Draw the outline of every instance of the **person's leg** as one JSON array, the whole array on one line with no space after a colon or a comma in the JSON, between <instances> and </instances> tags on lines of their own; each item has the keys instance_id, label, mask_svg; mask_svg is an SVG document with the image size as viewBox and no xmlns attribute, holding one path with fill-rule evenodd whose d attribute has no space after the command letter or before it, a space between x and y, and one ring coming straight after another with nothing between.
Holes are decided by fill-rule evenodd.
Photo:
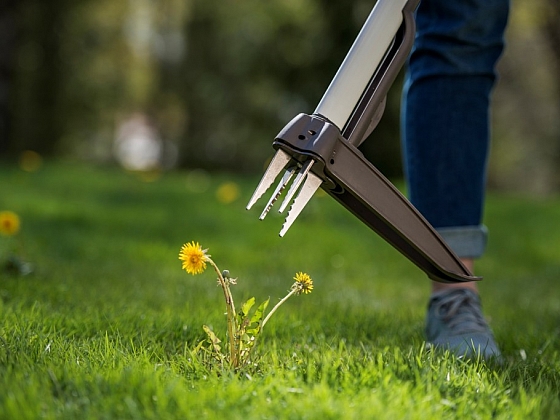
<instances>
[{"instance_id":1,"label":"person's leg","mask_svg":"<svg viewBox=\"0 0 560 420\"><path fill-rule=\"evenodd\" d=\"M472 0L466 1L422 0L416 15L417 35L414 48L410 57L403 98L403 147L410 200L438 231L469 269L473 269L474 260L483 254L486 241L486 230L482 223L487 158L489 145L489 110L491 93L495 80L495 65L503 49L503 37L509 9L509 0ZM475 283L445 284L433 282L427 331L429 341L441 344L458 344L447 336L440 340L437 336L447 325L430 326L431 317L442 310L437 304L449 306L458 299L462 299L476 311L480 309ZM460 341L475 336L484 328L491 334L487 326L482 325L477 313L467 324L459 322ZM449 316L446 323L456 327L457 321L449 322ZM450 304L448 296L457 296ZM486 353L498 352L497 347ZM443 335L454 334L446 330Z\"/></svg>"}]
</instances>

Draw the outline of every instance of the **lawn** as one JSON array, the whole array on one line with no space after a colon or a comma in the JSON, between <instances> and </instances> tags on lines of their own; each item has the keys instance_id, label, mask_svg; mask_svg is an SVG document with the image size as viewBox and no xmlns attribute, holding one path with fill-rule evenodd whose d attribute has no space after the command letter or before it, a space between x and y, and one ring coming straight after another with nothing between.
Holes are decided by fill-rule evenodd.
<instances>
[{"instance_id":1,"label":"lawn","mask_svg":"<svg viewBox=\"0 0 560 420\"><path fill-rule=\"evenodd\" d=\"M487 256L476 265L486 313L506 360L503 366L459 360L447 354L426 352L422 332L429 285L426 276L325 194L314 198L284 238L277 237L284 218L276 213L259 222L260 207L247 212L244 208L259 178L191 171L141 176L113 169L63 162L47 162L36 172L26 172L9 163L0 166L0 210L14 210L21 218L21 231L14 237L0 237L0 257L3 265L10 248L34 267L28 276L0 270L0 419L182 419L186 418L301 419L554 418L560 409L560 198L538 199L489 194L485 220L491 232ZM210 325L225 343L226 318L223 297L211 269L195 276L182 272L178 254L182 244L198 240L220 267L239 279L232 291L238 305L254 295L258 303L270 297L271 306L286 294L297 271L308 273L314 280L314 292L290 298L269 321L255 348L251 364L236 372L209 364L193 350L206 337L201 325Z\"/></svg>"}]
</instances>

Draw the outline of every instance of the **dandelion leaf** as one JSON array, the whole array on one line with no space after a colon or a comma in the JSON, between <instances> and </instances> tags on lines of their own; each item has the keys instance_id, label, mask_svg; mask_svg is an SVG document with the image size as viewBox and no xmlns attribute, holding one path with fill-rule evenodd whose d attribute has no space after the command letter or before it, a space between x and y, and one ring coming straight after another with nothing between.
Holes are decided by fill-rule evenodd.
<instances>
[{"instance_id":1,"label":"dandelion leaf","mask_svg":"<svg viewBox=\"0 0 560 420\"><path fill-rule=\"evenodd\" d=\"M208 337L208 338L213 349L216 353L220 353L221 351L221 347L219 344L221 341L212 330L208 326L204 325L203 324L203 328L206 333L207 333Z\"/></svg>"},{"instance_id":2,"label":"dandelion leaf","mask_svg":"<svg viewBox=\"0 0 560 420\"><path fill-rule=\"evenodd\" d=\"M251 324L258 323L262 320L265 311L268 305L270 298L263 302L262 302L256 310L251 319Z\"/></svg>"},{"instance_id":3,"label":"dandelion leaf","mask_svg":"<svg viewBox=\"0 0 560 420\"><path fill-rule=\"evenodd\" d=\"M241 312L242 317L246 317L249 313L249 312L255 303L255 298L253 297L249 299L242 305Z\"/></svg>"},{"instance_id":4,"label":"dandelion leaf","mask_svg":"<svg viewBox=\"0 0 560 420\"><path fill-rule=\"evenodd\" d=\"M263 319L264 314L269 302L269 298L267 300L261 303L252 316L249 324L252 328L247 329L247 333L251 335L256 337L260 333L261 327L261 323Z\"/></svg>"}]
</instances>

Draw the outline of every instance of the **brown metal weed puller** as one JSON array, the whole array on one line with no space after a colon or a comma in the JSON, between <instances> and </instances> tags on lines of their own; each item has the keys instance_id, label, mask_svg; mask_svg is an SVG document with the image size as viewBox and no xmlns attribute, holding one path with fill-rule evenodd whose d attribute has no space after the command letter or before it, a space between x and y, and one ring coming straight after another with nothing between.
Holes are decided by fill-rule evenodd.
<instances>
[{"instance_id":1,"label":"brown metal weed puller","mask_svg":"<svg viewBox=\"0 0 560 420\"><path fill-rule=\"evenodd\" d=\"M284 235L319 187L323 189L421 269L433 280L443 282L460 282L478 280L463 264L434 229L412 205L363 155L357 148L372 132L382 117L387 93L405 62L412 47L415 34L414 11L421 0L379 0L376 4L343 62L313 114L299 114L282 129L273 142L273 146L277 151L247 206L249 210L283 171L282 177L260 217L263 220L277 199L294 178L279 209L282 213L297 193L280 233Z\"/></svg>"}]
</instances>

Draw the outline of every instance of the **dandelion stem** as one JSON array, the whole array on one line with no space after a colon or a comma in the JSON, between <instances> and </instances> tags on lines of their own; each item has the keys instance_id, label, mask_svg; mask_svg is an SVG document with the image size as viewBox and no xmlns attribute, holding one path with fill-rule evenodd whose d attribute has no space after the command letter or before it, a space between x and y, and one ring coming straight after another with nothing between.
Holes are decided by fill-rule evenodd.
<instances>
[{"instance_id":1,"label":"dandelion stem","mask_svg":"<svg viewBox=\"0 0 560 420\"><path fill-rule=\"evenodd\" d=\"M269 320L272 315L286 300L298 291L296 288L293 288L286 296L277 303L267 315L263 321L259 331L257 335L255 335L255 341L252 346L248 349L246 354L245 355L244 360L248 360L249 357L252 351L256 346L256 341L260 336L262 333L264 326L268 320Z\"/></svg>"},{"instance_id":2,"label":"dandelion stem","mask_svg":"<svg viewBox=\"0 0 560 420\"><path fill-rule=\"evenodd\" d=\"M276 310L289 298L298 291L297 290L296 288L292 288L288 294L275 305L267 315L263 321L262 325L261 326L261 332L267 322Z\"/></svg>"},{"instance_id":3,"label":"dandelion stem","mask_svg":"<svg viewBox=\"0 0 560 420\"><path fill-rule=\"evenodd\" d=\"M212 259L208 258L208 262L212 265L218 276L218 280L223 290L226 303L227 322L230 347L230 362L233 367L237 367L238 365L237 348L238 346L236 342L237 328L235 317L235 307L232 294L228 284L223 277L221 272Z\"/></svg>"}]
</instances>

